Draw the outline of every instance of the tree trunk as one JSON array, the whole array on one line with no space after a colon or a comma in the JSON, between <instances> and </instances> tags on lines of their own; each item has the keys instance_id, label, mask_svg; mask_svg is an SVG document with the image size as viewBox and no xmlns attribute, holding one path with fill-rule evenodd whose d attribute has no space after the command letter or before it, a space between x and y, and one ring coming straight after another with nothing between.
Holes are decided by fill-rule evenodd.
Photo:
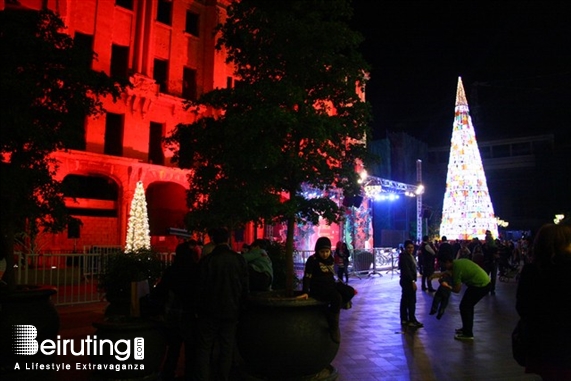
<instances>
[{"instance_id":1,"label":"tree trunk","mask_svg":"<svg viewBox=\"0 0 571 381\"><path fill-rule=\"evenodd\" d=\"M287 225L286 252L286 297L293 297L293 283L294 273L293 256L294 246L293 248L294 240L295 216L290 216L287 220Z\"/></svg>"}]
</instances>

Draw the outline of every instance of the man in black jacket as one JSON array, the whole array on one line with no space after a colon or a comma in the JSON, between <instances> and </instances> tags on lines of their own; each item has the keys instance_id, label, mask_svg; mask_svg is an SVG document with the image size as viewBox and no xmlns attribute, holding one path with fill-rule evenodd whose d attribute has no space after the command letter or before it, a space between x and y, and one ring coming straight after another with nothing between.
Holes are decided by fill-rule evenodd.
<instances>
[{"instance_id":1,"label":"man in black jacket","mask_svg":"<svg viewBox=\"0 0 571 381\"><path fill-rule=\"evenodd\" d=\"M417 265L414 257L415 247L412 241L408 240L404 244L404 251L399 255L400 284L402 291L400 306L400 312L401 324L415 328L419 328L423 327L423 324L417 321L415 314L416 302L416 295L417 287L416 283L417 277Z\"/></svg>"},{"instance_id":2,"label":"man in black jacket","mask_svg":"<svg viewBox=\"0 0 571 381\"><path fill-rule=\"evenodd\" d=\"M228 380L231 368L235 345L235 338L237 323L245 300L249 292L247 263L242 255L230 249L228 230L222 228L213 230L211 237L215 245L214 250L199 261L199 275L198 316L199 333L195 372L192 378L197 381L208 381L211 367L211 355L214 344L218 344L219 351L217 367L219 380Z\"/></svg>"},{"instance_id":3,"label":"man in black jacket","mask_svg":"<svg viewBox=\"0 0 571 381\"><path fill-rule=\"evenodd\" d=\"M453 247L448 240L446 236L442 236L441 239L440 245L438 247L438 257L450 257L455 258L456 255L458 250L454 251Z\"/></svg>"},{"instance_id":4,"label":"man in black jacket","mask_svg":"<svg viewBox=\"0 0 571 381\"><path fill-rule=\"evenodd\" d=\"M429 236L424 236L421 245L421 254L423 263L422 282L422 290L426 292L427 288L429 292L433 292L437 291L432 287L431 277L434 272L434 266L436 255L436 251L433 247L428 240Z\"/></svg>"}]
</instances>

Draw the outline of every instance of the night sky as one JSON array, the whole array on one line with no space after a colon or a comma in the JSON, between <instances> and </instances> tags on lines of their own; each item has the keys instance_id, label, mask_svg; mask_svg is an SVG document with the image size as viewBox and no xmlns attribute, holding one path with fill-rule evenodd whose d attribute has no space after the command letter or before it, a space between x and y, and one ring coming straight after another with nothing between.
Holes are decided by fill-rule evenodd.
<instances>
[{"instance_id":1,"label":"night sky","mask_svg":"<svg viewBox=\"0 0 571 381\"><path fill-rule=\"evenodd\" d=\"M367 99L373 106L375 138L383 138L386 131L403 131L431 145L448 145L452 130L457 78L462 76L478 140L555 133L557 139L571 141L571 9L565 2L545 1L379 1L353 0L355 28L366 37L362 47L363 54L372 67L367 88Z\"/></svg>"}]
</instances>

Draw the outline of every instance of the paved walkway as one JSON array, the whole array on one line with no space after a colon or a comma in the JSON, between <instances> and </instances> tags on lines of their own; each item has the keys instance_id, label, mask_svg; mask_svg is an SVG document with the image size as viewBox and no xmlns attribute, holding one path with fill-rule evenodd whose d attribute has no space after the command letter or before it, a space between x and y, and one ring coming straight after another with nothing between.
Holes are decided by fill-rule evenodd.
<instances>
[{"instance_id":1,"label":"paved walkway","mask_svg":"<svg viewBox=\"0 0 571 381\"><path fill-rule=\"evenodd\" d=\"M360 280L352 275L350 282L358 291L358 295L354 298L353 309L341 311L342 344L332 365L339 371L338 381L404 381L408 380L421 381L435 380L440 381L521 381L541 380L538 376L526 375L511 357L510 334L517 320L514 304L514 298L517 285L513 280L509 283L498 282L496 295L485 297L476 307L474 333L476 339L472 342L460 342L453 339L454 329L461 326L458 308L461 294L453 294L447 310L440 321L428 314L432 300L432 294L418 291L417 298L417 317L426 327L415 330L401 330L399 314L400 288L398 282L398 273L382 273L382 275L362 276ZM94 333L91 322L101 319L105 303L59 308L62 325L60 332L62 338L83 338ZM80 381L89 379L89 371L58 371L56 379L60 381ZM65 358L57 361L76 362L88 362L85 358Z\"/></svg>"},{"instance_id":2,"label":"paved walkway","mask_svg":"<svg viewBox=\"0 0 571 381\"><path fill-rule=\"evenodd\" d=\"M475 308L474 342L461 342L454 339L454 330L462 326L458 307L463 291L459 294L452 294L448 308L440 321L433 315L428 315L434 294L417 291L417 318L425 327L417 330L401 330L399 311L400 294L399 277L396 273L382 273L382 277L377 275L360 279L350 278L350 282L360 293L355 297L352 309L341 313L343 335L340 350L333 363L340 375L338 381L403 381L407 380L422 381L458 381L462 380L477 381L493 381L540 380L539 376L523 374L523 370L511 357L511 332L517 321L515 309L515 294L517 283L498 282L495 296L486 296Z\"/></svg>"}]
</instances>

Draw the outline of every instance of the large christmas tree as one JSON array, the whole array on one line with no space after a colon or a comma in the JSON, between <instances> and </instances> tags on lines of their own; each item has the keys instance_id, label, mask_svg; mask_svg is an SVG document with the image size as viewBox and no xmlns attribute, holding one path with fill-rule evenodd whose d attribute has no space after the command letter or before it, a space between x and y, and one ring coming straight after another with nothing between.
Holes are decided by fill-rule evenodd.
<instances>
[{"instance_id":1,"label":"large christmas tree","mask_svg":"<svg viewBox=\"0 0 571 381\"><path fill-rule=\"evenodd\" d=\"M125 249L126 252L135 252L143 249L150 250L150 232L147 211L147 205L142 181L138 181L131 205Z\"/></svg>"},{"instance_id":2,"label":"large christmas tree","mask_svg":"<svg viewBox=\"0 0 571 381\"><path fill-rule=\"evenodd\" d=\"M487 229L497 238L497 224L476 139L475 132L469 113L469 109L462 82L460 77L458 83L451 145L446 184L446 190L443 203L442 220L440 228L440 235L452 239L469 239L476 237L483 239Z\"/></svg>"}]
</instances>

